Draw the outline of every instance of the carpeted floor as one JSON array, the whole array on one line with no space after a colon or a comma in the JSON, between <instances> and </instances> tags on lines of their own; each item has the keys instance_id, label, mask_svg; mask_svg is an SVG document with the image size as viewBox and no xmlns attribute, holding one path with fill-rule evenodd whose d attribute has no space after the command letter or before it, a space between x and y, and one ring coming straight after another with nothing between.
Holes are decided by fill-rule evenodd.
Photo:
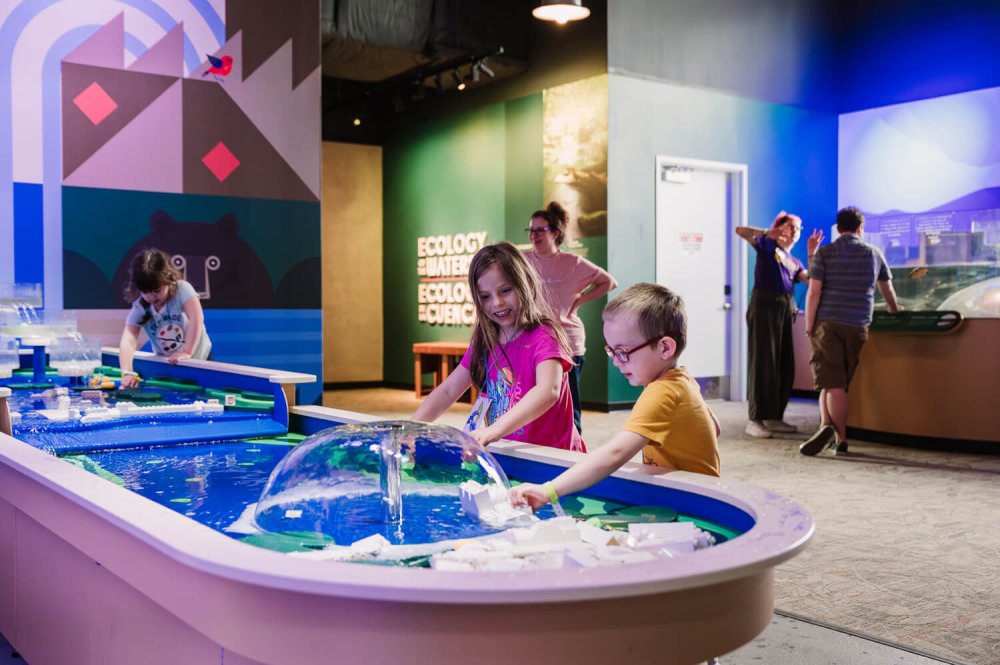
<instances>
[{"instance_id":1,"label":"carpeted floor","mask_svg":"<svg viewBox=\"0 0 1000 665\"><path fill-rule=\"evenodd\" d=\"M781 610L952 660L986 665L1000 662L1000 457L925 451L852 440L849 456L804 458L796 449L804 434L761 441L744 435L745 403L713 402L724 431L720 441L723 476L762 486L800 501L814 516L818 527L811 545L800 555L776 569L776 606ZM386 389L327 391L325 405L389 417L408 417L418 405L412 392ZM623 424L628 412L584 412L584 437L591 450L605 441ZM819 421L816 403L797 399L790 405L785 419L809 433ZM460 427L470 406L460 403L439 420Z\"/></svg>"}]
</instances>

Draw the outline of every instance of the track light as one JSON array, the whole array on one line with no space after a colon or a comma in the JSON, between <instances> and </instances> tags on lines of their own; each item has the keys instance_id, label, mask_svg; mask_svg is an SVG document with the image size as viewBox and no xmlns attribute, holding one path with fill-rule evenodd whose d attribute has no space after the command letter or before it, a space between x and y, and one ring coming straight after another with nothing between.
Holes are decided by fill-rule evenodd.
<instances>
[{"instance_id":1,"label":"track light","mask_svg":"<svg viewBox=\"0 0 1000 665\"><path fill-rule=\"evenodd\" d=\"M581 20L587 18L590 14L590 10L582 5L582 0L542 0L537 8L532 10L533 16L541 20L552 21L561 25L571 21Z\"/></svg>"},{"instance_id":2,"label":"track light","mask_svg":"<svg viewBox=\"0 0 1000 665\"><path fill-rule=\"evenodd\" d=\"M358 127L362 126L362 119L360 115L358 115L354 117L352 122L353 126Z\"/></svg>"},{"instance_id":3,"label":"track light","mask_svg":"<svg viewBox=\"0 0 1000 665\"><path fill-rule=\"evenodd\" d=\"M440 92L444 92L444 86L442 76L440 72L434 75L434 80L436 89Z\"/></svg>"},{"instance_id":4,"label":"track light","mask_svg":"<svg viewBox=\"0 0 1000 665\"><path fill-rule=\"evenodd\" d=\"M495 78L495 74L486 64L485 58L484 60L480 60L477 64L479 71L485 74L491 78Z\"/></svg>"},{"instance_id":5,"label":"track light","mask_svg":"<svg viewBox=\"0 0 1000 665\"><path fill-rule=\"evenodd\" d=\"M454 81L458 90L461 91L465 90L466 86L465 82L462 78L458 70L456 69L451 72Z\"/></svg>"}]
</instances>

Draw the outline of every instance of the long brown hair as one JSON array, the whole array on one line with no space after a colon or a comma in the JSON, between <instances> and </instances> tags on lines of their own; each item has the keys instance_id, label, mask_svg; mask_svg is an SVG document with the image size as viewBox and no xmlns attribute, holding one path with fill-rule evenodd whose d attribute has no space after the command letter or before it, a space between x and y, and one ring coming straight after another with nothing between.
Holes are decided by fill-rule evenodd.
<instances>
[{"instance_id":1,"label":"long brown hair","mask_svg":"<svg viewBox=\"0 0 1000 665\"><path fill-rule=\"evenodd\" d=\"M476 309L476 317L471 343L470 370L474 386L483 387L487 372L487 359L491 351L495 349L505 355L499 336L499 326L485 314L479 295L478 279L491 267L496 266L510 282L519 298L518 327L525 332L533 330L540 325L545 325L551 330L566 357L572 357L566 337L560 325L544 313L540 293L540 280L534 269L515 246L508 242L502 241L484 247L477 252L470 263L468 277L470 290Z\"/></svg>"},{"instance_id":2,"label":"long brown hair","mask_svg":"<svg viewBox=\"0 0 1000 665\"><path fill-rule=\"evenodd\" d=\"M155 291L166 285L170 287L169 298L176 293L177 281L181 279L181 275L177 268L172 264L171 259L165 252L154 248L147 248L133 256L130 266L128 283L125 289L125 299L130 302L138 300L144 309L144 316L139 325L146 323L152 315L149 303L141 298L141 294Z\"/></svg>"}]
</instances>

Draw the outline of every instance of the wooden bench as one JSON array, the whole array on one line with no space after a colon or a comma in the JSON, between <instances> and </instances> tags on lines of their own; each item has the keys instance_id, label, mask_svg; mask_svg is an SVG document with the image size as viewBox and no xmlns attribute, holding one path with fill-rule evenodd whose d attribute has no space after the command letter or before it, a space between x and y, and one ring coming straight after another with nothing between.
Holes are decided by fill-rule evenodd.
<instances>
[{"instance_id":1,"label":"wooden bench","mask_svg":"<svg viewBox=\"0 0 1000 665\"><path fill-rule=\"evenodd\" d=\"M421 342L413 344L414 364L415 396L419 399L428 392L423 387L423 373L433 373L432 390L442 383L460 362L468 347L468 342ZM474 403L477 397L477 391L474 385L471 389L471 402Z\"/></svg>"}]
</instances>

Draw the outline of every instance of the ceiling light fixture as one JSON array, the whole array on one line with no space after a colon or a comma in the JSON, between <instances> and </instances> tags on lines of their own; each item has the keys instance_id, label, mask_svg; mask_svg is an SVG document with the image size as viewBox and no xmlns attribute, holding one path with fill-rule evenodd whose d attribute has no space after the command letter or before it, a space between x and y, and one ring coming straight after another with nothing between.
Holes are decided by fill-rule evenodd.
<instances>
[{"instance_id":1,"label":"ceiling light fixture","mask_svg":"<svg viewBox=\"0 0 1000 665\"><path fill-rule=\"evenodd\" d=\"M587 18L591 13L589 9L582 6L582 0L542 0L537 8L532 10L533 16L541 20L556 22L561 25L571 21L581 20Z\"/></svg>"},{"instance_id":2,"label":"ceiling light fixture","mask_svg":"<svg viewBox=\"0 0 1000 665\"><path fill-rule=\"evenodd\" d=\"M479 71L485 74L491 78L495 78L495 74L493 70L491 70L486 64L485 58L484 60L479 60L478 65Z\"/></svg>"},{"instance_id":3,"label":"ceiling light fixture","mask_svg":"<svg viewBox=\"0 0 1000 665\"><path fill-rule=\"evenodd\" d=\"M466 86L465 82L462 78L458 70L454 69L452 72L452 77L455 83L458 90L461 91L465 90Z\"/></svg>"}]
</instances>

